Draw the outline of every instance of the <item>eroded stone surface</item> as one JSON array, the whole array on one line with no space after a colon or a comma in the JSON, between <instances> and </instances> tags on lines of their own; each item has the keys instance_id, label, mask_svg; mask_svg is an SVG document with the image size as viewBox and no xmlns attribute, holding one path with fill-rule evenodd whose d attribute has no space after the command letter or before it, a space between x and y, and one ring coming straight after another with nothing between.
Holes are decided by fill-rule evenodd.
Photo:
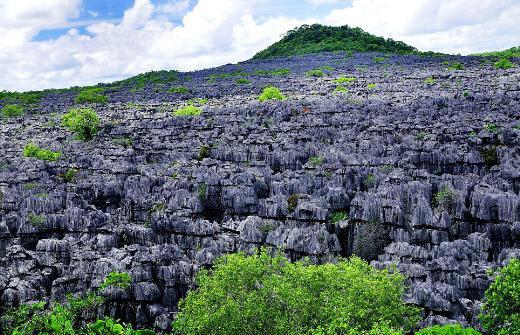
<instances>
[{"instance_id":1,"label":"eroded stone surface","mask_svg":"<svg viewBox=\"0 0 520 335\"><path fill-rule=\"evenodd\" d=\"M484 291L490 283L487 270L504 264L511 257L520 257L520 130L519 69L497 70L475 58L448 58L465 63L465 71L448 71L443 59L395 56L382 65L374 63L370 54L346 58L338 54L244 63L239 68L250 73L257 69L292 68L292 74L286 77L251 75L252 85L236 85L233 78L208 81L209 74L237 71L238 65L188 74L192 79L181 82L193 92L185 96L165 93L168 87L132 92L125 88L107 90L111 104L94 107L104 122L98 136L89 143L77 142L59 126L59 115L74 103L72 94L47 96L39 107L23 118L4 121L0 126L0 296L2 311L24 302L45 299L62 299L66 293L97 289L110 271L127 271L134 279L130 290L107 288L101 293L109 299L103 312L134 322L168 330L178 301L193 285L194 274L224 252L252 251L262 244L282 249L293 260L306 256L318 264L355 253L370 260L377 269L395 264L409 279L406 300L425 308L424 324L454 321L475 325ZM62 159L51 163L23 157L22 149L28 141L63 152ZM210 98L200 117L173 117L170 112L193 96ZM284 102L259 103L255 99L262 87L274 83L290 97ZM357 76L346 94L334 94L338 75ZM306 78L304 71L327 64L336 68L323 78ZM448 205L435 206L435 195L446 186L454 194ZM74 181L66 182L60 176L72 167L79 171ZM329 217L337 211L347 212L350 219L333 223ZM483 152L496 151L499 163L484 161ZM212 148L206 158L198 157L201 146ZM289 208L288 199L295 194L298 200L294 209ZM310 157L320 157L323 163L313 164ZM429 76L437 80L433 85L424 82ZM42 223L35 222L34 215L43 217ZM367 89L369 83L376 83L376 89ZM141 107L127 103L135 100Z\"/></svg>"}]
</instances>

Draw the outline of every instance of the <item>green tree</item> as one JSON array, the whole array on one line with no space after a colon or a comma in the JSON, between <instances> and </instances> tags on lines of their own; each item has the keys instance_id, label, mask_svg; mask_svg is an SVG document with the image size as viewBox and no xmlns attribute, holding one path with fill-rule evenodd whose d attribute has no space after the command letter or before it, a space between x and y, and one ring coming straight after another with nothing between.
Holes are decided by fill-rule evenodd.
<instances>
[{"instance_id":1,"label":"green tree","mask_svg":"<svg viewBox=\"0 0 520 335\"><path fill-rule=\"evenodd\" d=\"M514 259L506 266L499 270L495 279L485 293L485 299L481 319L483 326L489 334L496 335L520 335L520 259Z\"/></svg>"},{"instance_id":2,"label":"green tree","mask_svg":"<svg viewBox=\"0 0 520 335\"><path fill-rule=\"evenodd\" d=\"M188 293L187 297L179 303L179 313L173 324L173 328L180 334L189 335L207 334L224 335L249 334L290 335L313 334L398 334L398 330L409 331L418 320L418 309L404 304L402 297L404 290L404 277L396 271L374 269L367 263L358 258L340 261L336 264L312 265L302 261L292 263L280 255L270 256L266 249L255 255L249 257L242 253L226 255L218 258L211 270L201 270L196 277L198 288ZM374 330L383 325L388 332L378 333Z\"/></svg>"},{"instance_id":3,"label":"green tree","mask_svg":"<svg viewBox=\"0 0 520 335\"><path fill-rule=\"evenodd\" d=\"M90 108L71 108L69 112L62 116L62 125L67 129L72 132L76 133L76 138L83 141L88 141L92 139L98 131L98 127L100 123L100 119L94 110Z\"/></svg>"}]
</instances>

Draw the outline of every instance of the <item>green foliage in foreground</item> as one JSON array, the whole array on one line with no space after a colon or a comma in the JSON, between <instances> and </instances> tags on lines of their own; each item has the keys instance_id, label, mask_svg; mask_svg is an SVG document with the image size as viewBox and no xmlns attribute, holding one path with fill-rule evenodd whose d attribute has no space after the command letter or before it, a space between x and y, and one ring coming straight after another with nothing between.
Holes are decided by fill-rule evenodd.
<instances>
[{"instance_id":1,"label":"green foliage in foreground","mask_svg":"<svg viewBox=\"0 0 520 335\"><path fill-rule=\"evenodd\" d=\"M33 143L29 143L24 147L23 151L23 155L26 157L36 158L40 160L47 161L54 161L58 160L61 156L61 152L54 152L50 150L43 149L37 146L37 145Z\"/></svg>"},{"instance_id":2,"label":"green foliage in foreground","mask_svg":"<svg viewBox=\"0 0 520 335\"><path fill-rule=\"evenodd\" d=\"M92 139L97 133L100 120L96 113L93 109L89 108L73 108L67 113L62 116L62 125L67 129L72 132L76 134L76 138L83 141L88 141Z\"/></svg>"},{"instance_id":3,"label":"green foliage in foreground","mask_svg":"<svg viewBox=\"0 0 520 335\"><path fill-rule=\"evenodd\" d=\"M131 325L125 324L109 318L99 319L91 323L86 323L83 317L87 314L93 314L104 302L104 298L94 293L89 292L82 297L76 297L69 295L64 303L55 302L49 303L43 301L30 304L24 304L15 309L11 309L3 316L1 321L3 327L0 331L1 334L10 335L34 335L38 334L43 335L155 335L154 331L146 330L134 330ZM110 275L106 278L105 283L109 280Z\"/></svg>"},{"instance_id":4,"label":"green foliage in foreground","mask_svg":"<svg viewBox=\"0 0 520 335\"><path fill-rule=\"evenodd\" d=\"M416 324L419 314L418 309L405 304L402 299L404 291L404 277L396 271L377 270L357 257L340 261L336 264L313 265L302 262L291 263L281 255L270 256L265 248L258 255L248 256L242 253L226 255L218 258L211 270L201 270L196 277L198 288L188 293L187 297L179 303L180 312L173 324L174 329L184 335L210 334L221 335L252 334L288 335L317 334L395 334L402 330L407 332ZM386 330L377 332L381 328Z\"/></svg>"},{"instance_id":5,"label":"green foliage in foreground","mask_svg":"<svg viewBox=\"0 0 520 335\"><path fill-rule=\"evenodd\" d=\"M426 328L414 334L416 335L481 335L481 333L472 328L465 328L457 324L455 325L434 326L432 327Z\"/></svg>"},{"instance_id":6,"label":"green foliage in foreground","mask_svg":"<svg viewBox=\"0 0 520 335\"><path fill-rule=\"evenodd\" d=\"M351 52L372 52L372 51L404 54L405 53L417 53L417 49L402 42L375 36L364 31L360 28L352 28L346 25L341 27L334 27L316 24L312 25L304 25L286 33L280 41L275 43L264 50L256 54L252 59L265 59L273 57L280 57L313 53L342 51Z\"/></svg>"},{"instance_id":7,"label":"green foliage in foreground","mask_svg":"<svg viewBox=\"0 0 520 335\"><path fill-rule=\"evenodd\" d=\"M75 101L76 104L95 103L99 103L103 104L108 102L108 97L100 93L104 91L104 89L102 88L87 88L81 91L80 91L78 95L76 96Z\"/></svg>"},{"instance_id":8,"label":"green foliage in foreground","mask_svg":"<svg viewBox=\"0 0 520 335\"><path fill-rule=\"evenodd\" d=\"M173 113L174 116L199 116L202 112L201 108L192 105L188 105L179 109L174 112Z\"/></svg>"},{"instance_id":9,"label":"green foliage in foreground","mask_svg":"<svg viewBox=\"0 0 520 335\"><path fill-rule=\"evenodd\" d=\"M515 57L520 57L520 46L516 47L513 47L509 49L500 51L496 51L473 54L477 56L494 57L508 58Z\"/></svg>"},{"instance_id":10,"label":"green foliage in foreground","mask_svg":"<svg viewBox=\"0 0 520 335\"><path fill-rule=\"evenodd\" d=\"M1 109L1 113L2 117L7 118L14 117L18 117L23 115L24 113L24 109L21 107L17 105L12 104L10 105L6 105Z\"/></svg>"},{"instance_id":11,"label":"green foliage in foreground","mask_svg":"<svg viewBox=\"0 0 520 335\"><path fill-rule=\"evenodd\" d=\"M484 328L492 335L520 335L520 259L514 259L505 267L499 271L494 281L485 293L485 298L481 320Z\"/></svg>"},{"instance_id":12,"label":"green foliage in foreground","mask_svg":"<svg viewBox=\"0 0 520 335\"><path fill-rule=\"evenodd\" d=\"M258 100L262 102L268 100L285 100L286 98L279 89L273 86L269 86L265 88L259 97Z\"/></svg>"}]
</instances>

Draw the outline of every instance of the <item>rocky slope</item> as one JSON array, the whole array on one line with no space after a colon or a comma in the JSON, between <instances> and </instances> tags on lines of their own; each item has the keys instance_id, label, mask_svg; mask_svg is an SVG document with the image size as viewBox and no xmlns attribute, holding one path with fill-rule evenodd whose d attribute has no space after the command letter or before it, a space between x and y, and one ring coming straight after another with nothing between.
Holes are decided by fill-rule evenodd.
<instances>
[{"instance_id":1,"label":"rocky slope","mask_svg":"<svg viewBox=\"0 0 520 335\"><path fill-rule=\"evenodd\" d=\"M73 93L50 94L24 117L4 120L0 127L0 312L20 303L45 299L62 299L66 293L96 289L110 271L127 271L133 278L131 290L109 289L103 293L109 298L103 312L134 322L168 329L177 302L193 285L193 275L221 254L268 245L281 249L292 259L308 257L315 262L332 261L339 256L360 255L379 268L395 265L410 278L406 300L424 308L424 324L454 321L475 325L482 295L490 281L489 271L512 257L520 257L520 69L499 70L475 57L432 58L413 56L394 56L381 60L377 54L357 54L348 58L338 53L242 63L183 75L180 82L133 91L128 87L107 89L110 104L92 106L103 120L101 131L92 142L78 142L58 124L60 115L73 105ZM61 160L49 163L22 156L22 148L30 141L63 153ZM209 98L200 117L173 117L171 112L193 98ZM265 85L277 85L289 98L284 101L260 103L255 99ZM339 75L355 76L346 93L335 92ZM289 75L250 74L257 70L269 70L291 68ZM307 77L304 71L331 65L323 77ZM189 87L189 94L167 94L168 85ZM252 83L239 86L235 81L239 71ZM462 62L466 70L447 70L451 62ZM62 178L70 167L78 170L75 178Z\"/></svg>"}]
</instances>

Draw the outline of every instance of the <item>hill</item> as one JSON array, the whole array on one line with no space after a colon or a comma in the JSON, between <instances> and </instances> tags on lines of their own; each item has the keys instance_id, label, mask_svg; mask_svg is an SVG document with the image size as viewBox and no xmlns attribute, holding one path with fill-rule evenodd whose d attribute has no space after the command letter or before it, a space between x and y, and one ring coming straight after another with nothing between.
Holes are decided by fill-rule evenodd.
<instances>
[{"instance_id":1,"label":"hill","mask_svg":"<svg viewBox=\"0 0 520 335\"><path fill-rule=\"evenodd\" d=\"M347 25L339 27L326 26L318 24L304 25L286 33L281 40L275 43L264 50L257 53L252 59L264 59L273 57L299 55L312 53L342 51L351 52L379 52L405 54L418 52L416 48L400 41L396 41L373 35L357 27L353 28Z\"/></svg>"},{"instance_id":2,"label":"hill","mask_svg":"<svg viewBox=\"0 0 520 335\"><path fill-rule=\"evenodd\" d=\"M474 54L474 56L498 57L503 58L520 57L520 46L516 47L513 47L505 50L499 51L495 51L480 53Z\"/></svg>"}]
</instances>

